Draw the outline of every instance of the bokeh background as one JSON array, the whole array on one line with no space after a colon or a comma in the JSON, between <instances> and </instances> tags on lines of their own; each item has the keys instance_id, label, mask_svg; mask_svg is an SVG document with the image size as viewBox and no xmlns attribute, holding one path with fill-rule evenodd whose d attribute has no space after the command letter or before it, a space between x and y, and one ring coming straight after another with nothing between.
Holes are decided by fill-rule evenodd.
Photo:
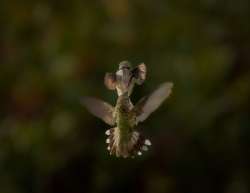
<instances>
[{"instance_id":1,"label":"bokeh background","mask_svg":"<svg viewBox=\"0 0 250 193\"><path fill-rule=\"evenodd\" d=\"M115 0L29 1L1 0L0 5L0 152L0 193L7 193L123 193L127 192L146 193L250 193L250 116L250 2L246 0L155 0ZM173 81L175 85L172 96L145 122L140 125L145 136L149 137L153 144L152 148L142 156L134 159L123 159L109 156L106 148L104 131L110 127L87 112L80 104L80 96L89 95L95 96L114 104L116 100L116 94L106 89L103 84L104 72L113 72L121 60L129 60L135 65L145 61L148 68L147 81L141 86L136 87L132 97L134 102L144 95L149 93L164 81Z\"/></svg>"}]
</instances>

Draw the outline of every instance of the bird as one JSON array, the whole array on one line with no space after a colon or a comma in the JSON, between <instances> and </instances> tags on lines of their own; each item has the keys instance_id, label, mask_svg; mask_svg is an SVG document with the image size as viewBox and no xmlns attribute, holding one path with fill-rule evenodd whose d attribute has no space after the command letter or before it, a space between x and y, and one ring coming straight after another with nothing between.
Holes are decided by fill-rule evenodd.
<instances>
[{"instance_id":1,"label":"bird","mask_svg":"<svg viewBox=\"0 0 250 193\"><path fill-rule=\"evenodd\" d=\"M150 140L144 137L141 133L140 129L138 128L138 124L146 120L152 112L154 112L170 95L172 91L173 83L171 82L165 82L161 84L158 88L149 95L141 98L134 106L130 99L131 89L129 83L129 79L134 79L135 83L142 83L144 77L144 71L140 72L140 66L137 73L133 74L133 69L127 79L123 77L120 78L125 81L123 82L116 77L114 85L108 84L109 86L112 85L112 90L117 89L118 95L115 107L106 102L100 99L94 97L90 97L86 96L82 98L81 102L83 106L85 106L88 111L97 117L101 119L111 127L110 129L106 130L105 134L107 135L106 143L108 144L107 149L111 155L125 158L130 157L134 157L138 155L141 156L143 151L147 151L150 146L152 145ZM119 65L119 69L116 75L120 73L120 69L124 73L128 73L127 66L123 64ZM127 86L123 86L119 85L119 81L123 84L127 84Z\"/></svg>"}]
</instances>

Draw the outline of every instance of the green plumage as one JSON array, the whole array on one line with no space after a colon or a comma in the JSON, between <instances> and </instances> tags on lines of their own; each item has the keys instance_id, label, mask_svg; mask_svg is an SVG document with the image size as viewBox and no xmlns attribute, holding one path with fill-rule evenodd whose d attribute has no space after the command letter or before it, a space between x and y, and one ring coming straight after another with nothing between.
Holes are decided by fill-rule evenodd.
<instances>
[{"instance_id":1,"label":"green plumage","mask_svg":"<svg viewBox=\"0 0 250 193\"><path fill-rule=\"evenodd\" d=\"M120 139L121 143L126 143L131 139L131 135L134 127L135 125L136 116L133 112L132 110L133 106L129 98L127 93L126 93L118 97L117 103L115 109L115 116L114 114L116 121L118 131L119 129Z\"/></svg>"}]
</instances>

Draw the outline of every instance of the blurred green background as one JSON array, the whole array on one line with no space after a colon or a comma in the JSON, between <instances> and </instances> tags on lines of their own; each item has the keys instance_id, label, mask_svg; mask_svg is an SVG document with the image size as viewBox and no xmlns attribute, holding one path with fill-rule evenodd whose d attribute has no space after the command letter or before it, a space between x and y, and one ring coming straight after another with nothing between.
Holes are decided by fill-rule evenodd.
<instances>
[{"instance_id":1,"label":"blurred green background","mask_svg":"<svg viewBox=\"0 0 250 193\"><path fill-rule=\"evenodd\" d=\"M66 1L29 1L1 0L0 5L0 154L0 193L116 193L134 192L139 193L245 193L250 192L250 127L250 23L250 2L246 0L182 0L100 0L82 1L78 0ZM129 60L135 65L144 62L148 68L147 81L141 86L136 87L132 97L134 102L144 95L148 94L164 81L173 81L175 85L172 96L145 122L141 124L142 131L153 143L152 148L142 156L134 159L125 159L109 156L106 148L104 131L110 127L87 112L80 104L81 95L90 95L99 97L115 105L116 94L106 89L103 83L104 72L113 72L121 60Z\"/></svg>"}]
</instances>

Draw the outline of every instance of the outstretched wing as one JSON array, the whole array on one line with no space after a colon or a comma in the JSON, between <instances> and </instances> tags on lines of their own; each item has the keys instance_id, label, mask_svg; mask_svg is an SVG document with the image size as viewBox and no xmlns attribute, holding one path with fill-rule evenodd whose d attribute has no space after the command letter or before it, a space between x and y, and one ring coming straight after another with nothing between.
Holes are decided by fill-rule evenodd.
<instances>
[{"instance_id":1,"label":"outstretched wing","mask_svg":"<svg viewBox=\"0 0 250 193\"><path fill-rule=\"evenodd\" d=\"M91 97L83 97L81 101L81 102L88 110L90 112L97 117L101 119L106 123L110 125L114 125L115 123L115 121L113 115L114 107L113 107L109 104L101 100Z\"/></svg>"},{"instance_id":2,"label":"outstretched wing","mask_svg":"<svg viewBox=\"0 0 250 193\"><path fill-rule=\"evenodd\" d=\"M145 81L146 77L147 69L145 64L143 63L140 64L135 68L132 70L133 78L134 78L136 83L139 85L140 85Z\"/></svg>"},{"instance_id":3,"label":"outstretched wing","mask_svg":"<svg viewBox=\"0 0 250 193\"><path fill-rule=\"evenodd\" d=\"M135 113L137 117L137 122L141 122L145 120L148 116L158 108L166 98L168 98L171 93L173 85L174 84L170 82L166 82L166 83L161 84L158 89L155 90L151 95L144 97L135 105L134 110Z\"/></svg>"},{"instance_id":4,"label":"outstretched wing","mask_svg":"<svg viewBox=\"0 0 250 193\"><path fill-rule=\"evenodd\" d=\"M108 89L113 90L116 88L116 77L115 73L106 73L104 79L104 83L105 85Z\"/></svg>"}]
</instances>

